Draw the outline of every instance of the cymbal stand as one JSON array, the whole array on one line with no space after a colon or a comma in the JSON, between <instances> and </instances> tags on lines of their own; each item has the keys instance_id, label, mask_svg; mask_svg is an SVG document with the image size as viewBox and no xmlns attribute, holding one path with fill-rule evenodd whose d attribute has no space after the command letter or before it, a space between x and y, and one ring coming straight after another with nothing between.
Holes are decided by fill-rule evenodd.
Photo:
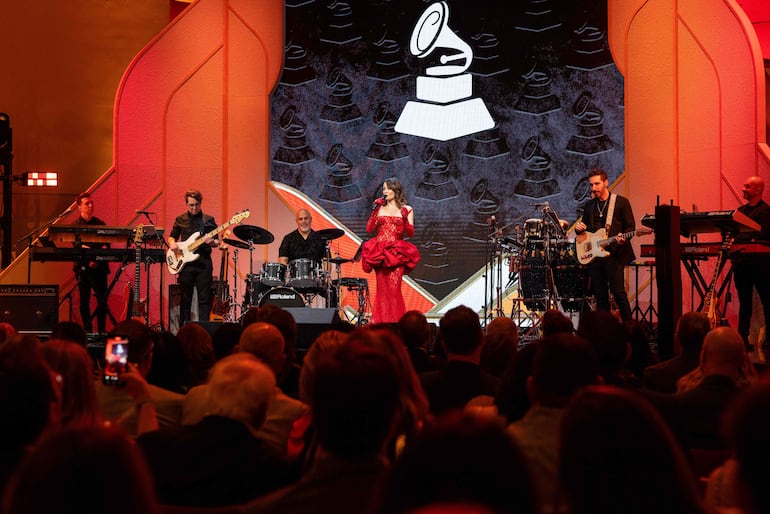
<instances>
[{"instance_id":1,"label":"cymbal stand","mask_svg":"<svg viewBox=\"0 0 770 514\"><path fill-rule=\"evenodd\" d=\"M502 308L502 246L496 239L497 232L495 215L489 217L487 221L490 231L486 239L486 254L488 257L485 263L485 270L484 274L485 284L484 319L485 327L488 320L504 315Z\"/></svg>"},{"instance_id":2,"label":"cymbal stand","mask_svg":"<svg viewBox=\"0 0 770 514\"><path fill-rule=\"evenodd\" d=\"M233 301L231 301L230 308L231 312L230 317L231 320L235 320L239 319L237 312L237 309L239 305L238 298L238 289L237 285L238 281L238 248L233 246ZM243 311L241 306L241 315Z\"/></svg>"},{"instance_id":3,"label":"cymbal stand","mask_svg":"<svg viewBox=\"0 0 770 514\"><path fill-rule=\"evenodd\" d=\"M559 218L556 214L550 207L549 202L545 202L544 208L542 209L543 217L543 227L545 262L546 284L546 298L545 309L553 308L561 310L561 300L554 277L553 266L553 262L552 241L555 241L557 237L563 239L566 235L560 224Z\"/></svg>"}]
</instances>

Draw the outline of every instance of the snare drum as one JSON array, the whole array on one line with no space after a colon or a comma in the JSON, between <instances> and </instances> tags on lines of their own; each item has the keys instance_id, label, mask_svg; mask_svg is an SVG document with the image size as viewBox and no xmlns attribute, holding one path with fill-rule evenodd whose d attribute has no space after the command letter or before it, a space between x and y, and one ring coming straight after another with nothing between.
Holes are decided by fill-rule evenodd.
<instances>
[{"instance_id":1,"label":"snare drum","mask_svg":"<svg viewBox=\"0 0 770 514\"><path fill-rule=\"evenodd\" d=\"M286 265L275 262L264 262L260 277L260 282L264 285L272 287L280 286L286 284Z\"/></svg>"},{"instance_id":2,"label":"snare drum","mask_svg":"<svg viewBox=\"0 0 770 514\"><path fill-rule=\"evenodd\" d=\"M533 218L525 221L524 228L524 234L525 238L530 238L541 239L543 236L543 221L537 218Z\"/></svg>"},{"instance_id":3,"label":"snare drum","mask_svg":"<svg viewBox=\"0 0 770 514\"><path fill-rule=\"evenodd\" d=\"M321 276L321 271L313 260L309 259L296 259L289 262L289 279L288 283L293 287L302 288L316 288L319 284Z\"/></svg>"}]
</instances>

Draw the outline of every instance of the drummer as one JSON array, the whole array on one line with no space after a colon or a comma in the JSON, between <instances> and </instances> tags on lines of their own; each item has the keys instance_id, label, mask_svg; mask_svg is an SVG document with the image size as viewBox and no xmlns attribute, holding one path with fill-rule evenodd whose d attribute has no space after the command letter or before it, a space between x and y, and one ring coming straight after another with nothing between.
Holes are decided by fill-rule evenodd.
<instances>
[{"instance_id":1,"label":"drummer","mask_svg":"<svg viewBox=\"0 0 770 514\"><path fill-rule=\"evenodd\" d=\"M281 243L279 250L279 263L286 265L297 259L309 259L313 261L316 266L320 267L326 252L326 243L311 227L312 221L312 217L309 211L305 209L301 209L297 211L295 220L297 225L297 229L285 235Z\"/></svg>"}]
</instances>

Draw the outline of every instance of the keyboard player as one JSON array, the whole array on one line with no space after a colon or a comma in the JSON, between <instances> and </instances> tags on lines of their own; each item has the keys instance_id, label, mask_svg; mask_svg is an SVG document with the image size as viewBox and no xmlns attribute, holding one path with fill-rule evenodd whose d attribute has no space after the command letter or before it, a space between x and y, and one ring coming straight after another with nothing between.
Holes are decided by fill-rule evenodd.
<instances>
[{"instance_id":1,"label":"keyboard player","mask_svg":"<svg viewBox=\"0 0 770 514\"><path fill-rule=\"evenodd\" d=\"M765 253L755 254L743 254L736 252L732 256L734 282L739 302L738 330L749 350L753 349L749 342L749 334L752 315L753 289L756 288L763 306L765 324L770 323L770 254ZM738 210L761 225L761 231L740 232L735 236L734 243L747 243L755 241L770 241L770 205L763 200L764 182L760 176L752 176L747 178L743 185L742 194L746 202Z\"/></svg>"},{"instance_id":2,"label":"keyboard player","mask_svg":"<svg viewBox=\"0 0 770 514\"><path fill-rule=\"evenodd\" d=\"M87 332L93 332L93 317L97 319L98 333L106 333L106 319L108 310L107 299L109 266L107 262L81 260L74 263L74 269L78 285L80 301L80 312L83 325ZM80 215L75 224L80 225L107 225L104 221L94 215L94 203L89 193L80 193L76 198L76 202ZM93 315L91 309L91 294L92 290L96 298L97 306Z\"/></svg>"}]
</instances>

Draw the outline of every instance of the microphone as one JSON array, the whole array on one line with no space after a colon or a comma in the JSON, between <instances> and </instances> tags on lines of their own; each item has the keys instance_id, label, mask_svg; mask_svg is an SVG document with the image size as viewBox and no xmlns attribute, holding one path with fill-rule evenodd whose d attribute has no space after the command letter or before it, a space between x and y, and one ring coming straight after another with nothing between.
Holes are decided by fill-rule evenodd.
<instances>
[{"instance_id":1,"label":"microphone","mask_svg":"<svg viewBox=\"0 0 770 514\"><path fill-rule=\"evenodd\" d=\"M138 210L134 211L138 214L147 215L152 214L156 214L152 211Z\"/></svg>"},{"instance_id":2,"label":"microphone","mask_svg":"<svg viewBox=\"0 0 770 514\"><path fill-rule=\"evenodd\" d=\"M384 204L386 201L386 196L382 194L381 198L380 198L374 201L372 205L372 211L374 211L380 206L384 205ZM378 202L379 201L376 201L381 199L382 201L382 203Z\"/></svg>"}]
</instances>

